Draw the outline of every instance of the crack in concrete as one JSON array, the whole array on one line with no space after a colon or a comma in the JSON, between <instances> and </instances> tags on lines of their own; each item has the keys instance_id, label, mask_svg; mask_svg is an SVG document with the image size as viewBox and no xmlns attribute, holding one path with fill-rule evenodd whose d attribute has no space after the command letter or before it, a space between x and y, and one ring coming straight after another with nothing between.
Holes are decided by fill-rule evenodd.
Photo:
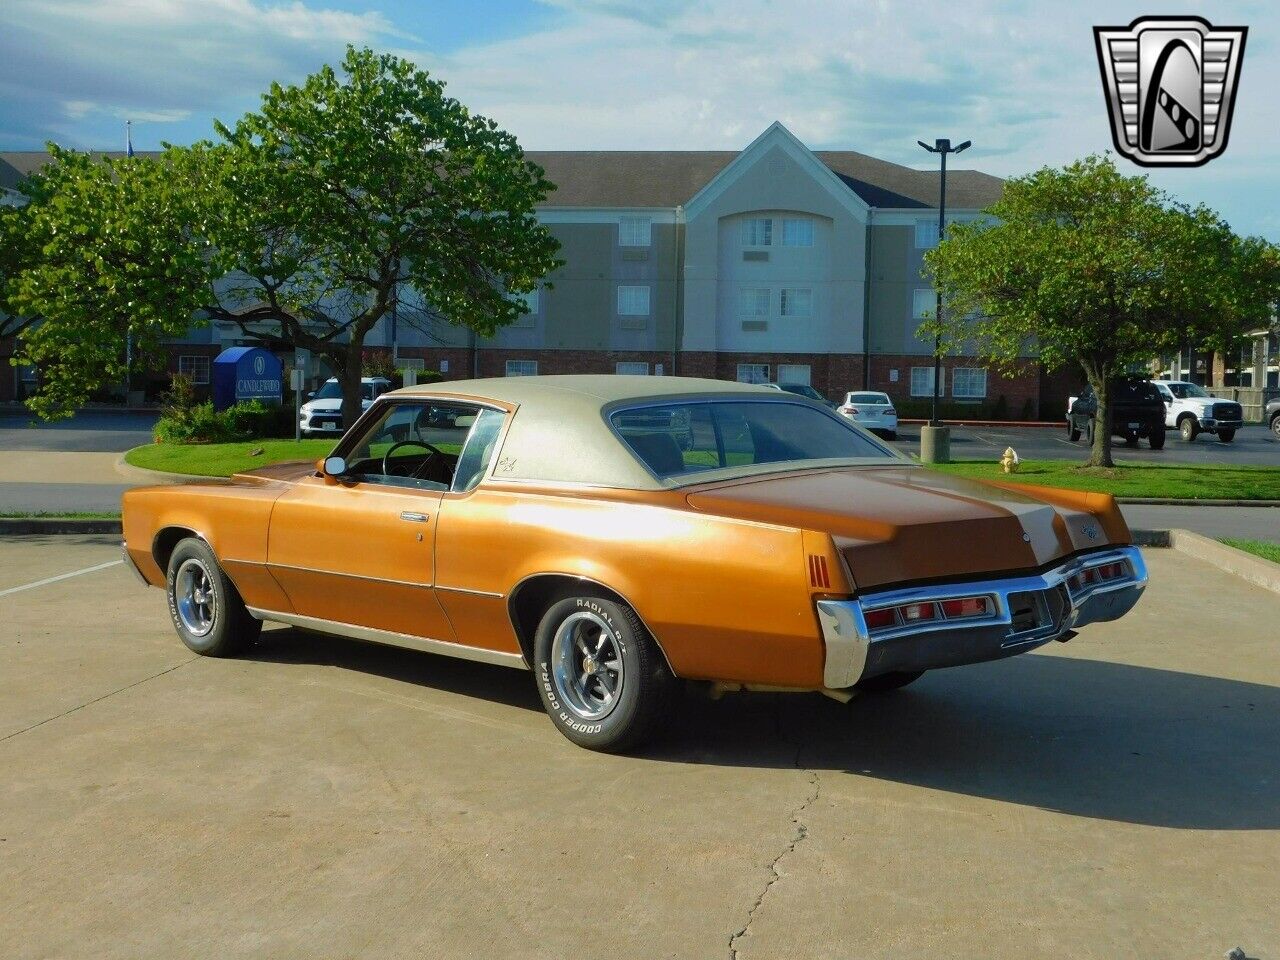
<instances>
[{"instance_id":1,"label":"crack in concrete","mask_svg":"<svg viewBox=\"0 0 1280 960\"><path fill-rule=\"evenodd\" d=\"M739 943L748 933L772 886L783 878L778 868L780 863L797 849L798 845L809 836L808 828L802 819L804 813L818 798L821 786L820 778L816 770L804 768L799 764L804 744L787 740L782 731L781 718L775 699L775 723L777 736L785 742L792 743L796 750L793 765L795 769L808 774L811 791L807 798L791 812L791 820L795 828L793 837L769 864L769 875L762 890L748 910L745 924L736 932L731 935L728 942L730 960L739 960Z\"/></svg>"}]
</instances>

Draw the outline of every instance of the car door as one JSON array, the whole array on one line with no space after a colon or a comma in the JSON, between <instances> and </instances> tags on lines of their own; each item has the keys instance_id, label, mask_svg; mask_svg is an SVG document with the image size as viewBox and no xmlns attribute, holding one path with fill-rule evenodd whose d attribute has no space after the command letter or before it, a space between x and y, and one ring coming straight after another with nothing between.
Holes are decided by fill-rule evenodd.
<instances>
[{"instance_id":1,"label":"car door","mask_svg":"<svg viewBox=\"0 0 1280 960\"><path fill-rule=\"evenodd\" d=\"M271 518L267 562L299 616L389 633L445 641L454 641L453 630L435 594L434 539L440 505L470 424L446 430L428 428L434 403L426 398L380 403L335 451L349 466L341 477L318 475L305 478L277 500Z\"/></svg>"}]
</instances>

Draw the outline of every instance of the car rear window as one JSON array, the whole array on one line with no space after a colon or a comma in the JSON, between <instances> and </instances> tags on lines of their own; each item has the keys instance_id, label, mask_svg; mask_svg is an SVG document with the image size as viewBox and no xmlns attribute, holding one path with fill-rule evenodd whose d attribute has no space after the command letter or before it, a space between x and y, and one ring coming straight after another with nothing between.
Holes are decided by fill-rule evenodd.
<instances>
[{"instance_id":1,"label":"car rear window","mask_svg":"<svg viewBox=\"0 0 1280 960\"><path fill-rule=\"evenodd\" d=\"M848 396L848 402L853 403L858 403L870 405L887 405L891 402L886 394L878 393L853 393Z\"/></svg>"},{"instance_id":2,"label":"car rear window","mask_svg":"<svg viewBox=\"0 0 1280 960\"><path fill-rule=\"evenodd\" d=\"M1143 400L1153 400L1163 403L1158 387L1151 383L1144 381L1118 381L1112 384L1113 399L1134 401Z\"/></svg>"},{"instance_id":3,"label":"car rear window","mask_svg":"<svg viewBox=\"0 0 1280 960\"><path fill-rule=\"evenodd\" d=\"M614 411L609 421L638 458L660 479L725 468L777 463L802 463L835 459L895 460L897 455L835 416L806 405L786 402L726 401L666 404Z\"/></svg>"}]
</instances>

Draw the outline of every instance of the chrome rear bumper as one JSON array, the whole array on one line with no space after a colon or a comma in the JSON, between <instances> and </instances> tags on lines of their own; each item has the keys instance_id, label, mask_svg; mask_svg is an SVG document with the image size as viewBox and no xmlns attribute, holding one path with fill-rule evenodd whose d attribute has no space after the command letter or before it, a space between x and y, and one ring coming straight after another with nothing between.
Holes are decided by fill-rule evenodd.
<instances>
[{"instance_id":1,"label":"chrome rear bumper","mask_svg":"<svg viewBox=\"0 0 1280 960\"><path fill-rule=\"evenodd\" d=\"M816 605L825 647L824 684L833 689L849 688L861 680L889 672L922 670L993 660L1021 653L1063 636L1080 626L1119 619L1135 605L1149 579L1139 549L1128 545L1084 555L1044 573L1019 577L900 589L867 594L852 600L821 600ZM940 603L944 600L985 595L994 600L992 614L950 621L941 614L931 621L870 630L864 613L881 608L919 603ZM1118 562L1124 565L1124 574L1106 582L1085 583L1086 571Z\"/></svg>"}]
</instances>

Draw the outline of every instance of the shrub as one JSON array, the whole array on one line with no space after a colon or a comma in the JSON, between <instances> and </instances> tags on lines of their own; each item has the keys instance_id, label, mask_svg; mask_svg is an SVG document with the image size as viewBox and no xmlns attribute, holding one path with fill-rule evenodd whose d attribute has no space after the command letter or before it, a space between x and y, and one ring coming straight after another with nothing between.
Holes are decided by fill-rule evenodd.
<instances>
[{"instance_id":1,"label":"shrub","mask_svg":"<svg viewBox=\"0 0 1280 960\"><path fill-rule=\"evenodd\" d=\"M154 430L155 441L163 443L216 443L263 438L292 436L292 410L283 406L268 405L256 400L240 403L222 411L215 411L212 402L195 403L193 394L188 392L189 384L181 386L175 376L175 389L171 389L161 416Z\"/></svg>"}]
</instances>

